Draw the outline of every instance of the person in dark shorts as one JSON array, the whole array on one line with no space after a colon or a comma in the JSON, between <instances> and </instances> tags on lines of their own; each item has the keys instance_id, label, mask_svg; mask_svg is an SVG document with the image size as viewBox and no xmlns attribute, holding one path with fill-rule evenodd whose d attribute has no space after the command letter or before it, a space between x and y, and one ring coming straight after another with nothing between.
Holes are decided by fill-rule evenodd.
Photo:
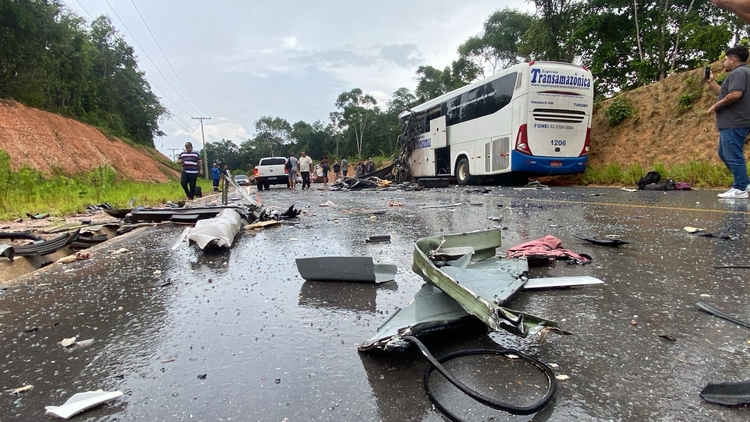
<instances>
[{"instance_id":1,"label":"person in dark shorts","mask_svg":"<svg viewBox=\"0 0 750 422\"><path fill-rule=\"evenodd\" d=\"M201 167L202 161L199 154L193 150L192 142L187 142L185 145L185 150L179 154L177 161L182 167L181 178L181 184L188 200L193 200L196 193L196 187L198 175L203 173Z\"/></svg>"},{"instance_id":2,"label":"person in dark shorts","mask_svg":"<svg viewBox=\"0 0 750 422\"><path fill-rule=\"evenodd\" d=\"M217 163L213 163L212 169L212 173L213 191L215 192L219 192L219 183L221 176L221 170L218 166Z\"/></svg>"}]
</instances>

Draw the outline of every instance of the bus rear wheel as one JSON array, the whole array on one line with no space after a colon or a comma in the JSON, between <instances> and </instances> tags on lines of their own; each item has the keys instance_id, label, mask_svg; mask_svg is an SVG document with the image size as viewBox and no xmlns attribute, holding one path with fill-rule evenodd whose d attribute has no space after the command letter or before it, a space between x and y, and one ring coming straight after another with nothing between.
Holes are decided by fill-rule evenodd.
<instances>
[{"instance_id":1,"label":"bus rear wheel","mask_svg":"<svg viewBox=\"0 0 750 422\"><path fill-rule=\"evenodd\" d=\"M456 169L456 176L458 184L462 186L469 185L474 183L474 177L470 173L469 168L468 159L464 157L459 160Z\"/></svg>"}]
</instances>

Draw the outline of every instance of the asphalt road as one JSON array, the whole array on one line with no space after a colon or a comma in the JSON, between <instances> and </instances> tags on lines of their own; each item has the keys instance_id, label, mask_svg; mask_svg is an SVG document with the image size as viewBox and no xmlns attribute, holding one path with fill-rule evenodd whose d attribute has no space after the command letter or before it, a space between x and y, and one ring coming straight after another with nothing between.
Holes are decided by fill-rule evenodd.
<instances>
[{"instance_id":1,"label":"asphalt road","mask_svg":"<svg viewBox=\"0 0 750 422\"><path fill-rule=\"evenodd\" d=\"M302 192L276 188L253 195L269 207L283 209L293 204L304 212L297 221L255 232L242 231L231 250L211 255L187 246L171 249L183 227L166 225L146 229L93 249L93 258L65 266L53 265L14 281L0 295L0 389L5 390L33 384L33 390L0 398L0 420L45 421L44 405L60 405L76 392L100 389L125 392L124 398L76 416L75 420L134 421L444 421L425 395L421 377L427 363L417 351L359 353L356 346L369 338L396 308L405 306L424 282L410 270L414 241L420 237L501 228L504 244L499 250L547 235L558 237L566 248L594 257L591 265L569 265L562 261L530 269L530 277L588 275L603 279L603 285L574 289L520 293L509 307L553 320L575 335L519 338L504 332L489 332L478 326L429 334L422 339L436 356L467 348L516 348L552 366L560 379L554 400L536 415L514 417L476 406L445 385L435 386L445 403L467 420L599 421L748 421L750 409L709 404L698 395L707 383L750 379L750 331L700 311L694 305L701 300L750 322L749 268L715 269L722 265L750 265L748 200L717 200L716 191L636 192L599 188L552 188L548 190L513 190L509 188L450 188L419 191ZM299 277L294 258L320 256L371 256L377 262L398 265L395 281L379 285L307 282ZM506 362L465 360L451 368L464 377L523 402L528 391L544 383L532 369ZM574 234L617 235L633 243L611 249L578 240ZM95 341L86 348L65 349L56 343L73 336ZM687 225L730 238L696 236L682 230ZM391 243L364 243L366 236L390 234ZM319 207L328 200L335 206ZM127 253L111 254L122 247Z\"/></svg>"}]
</instances>

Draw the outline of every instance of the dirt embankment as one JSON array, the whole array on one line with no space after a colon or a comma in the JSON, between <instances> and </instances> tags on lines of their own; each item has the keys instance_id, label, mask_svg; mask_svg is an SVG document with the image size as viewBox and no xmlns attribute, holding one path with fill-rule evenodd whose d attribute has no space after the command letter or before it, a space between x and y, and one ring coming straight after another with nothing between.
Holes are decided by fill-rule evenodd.
<instances>
[{"instance_id":1,"label":"dirt embankment","mask_svg":"<svg viewBox=\"0 0 750 422\"><path fill-rule=\"evenodd\" d=\"M604 101L594 114L590 147L589 166L601 169L612 163L624 168L638 162L646 171L659 162L668 166L696 161L705 161L721 164L717 154L718 132L715 128L715 115L707 116L706 111L717 99L702 83L702 68L673 75L660 82L624 93L633 105L635 113L614 127L609 125L605 112L614 99ZM680 108L681 95L684 105L689 92L697 93L691 109ZM722 74L721 64L717 62L711 66L715 75Z\"/></svg>"},{"instance_id":2,"label":"dirt embankment","mask_svg":"<svg viewBox=\"0 0 750 422\"><path fill-rule=\"evenodd\" d=\"M112 166L121 177L132 180L150 182L166 182L179 176L178 171L168 166L169 159L154 149L133 146L120 140L108 138L97 129L88 125L47 112L27 107L13 101L0 101L0 148L8 153L11 161L11 167L15 170L27 165L49 175L58 170L67 175L84 173L105 164Z\"/></svg>"}]
</instances>

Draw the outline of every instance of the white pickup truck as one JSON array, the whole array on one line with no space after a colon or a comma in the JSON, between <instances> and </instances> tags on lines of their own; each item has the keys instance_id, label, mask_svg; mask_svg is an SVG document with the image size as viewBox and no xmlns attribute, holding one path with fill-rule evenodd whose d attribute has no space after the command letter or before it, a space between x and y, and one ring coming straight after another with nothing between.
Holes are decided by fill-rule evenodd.
<instances>
[{"instance_id":1,"label":"white pickup truck","mask_svg":"<svg viewBox=\"0 0 750 422\"><path fill-rule=\"evenodd\" d=\"M260 159L259 163L254 169L254 177L258 191L265 189L268 190L272 184L284 184L288 186L288 174L285 168L286 158L284 157L266 157Z\"/></svg>"}]
</instances>

